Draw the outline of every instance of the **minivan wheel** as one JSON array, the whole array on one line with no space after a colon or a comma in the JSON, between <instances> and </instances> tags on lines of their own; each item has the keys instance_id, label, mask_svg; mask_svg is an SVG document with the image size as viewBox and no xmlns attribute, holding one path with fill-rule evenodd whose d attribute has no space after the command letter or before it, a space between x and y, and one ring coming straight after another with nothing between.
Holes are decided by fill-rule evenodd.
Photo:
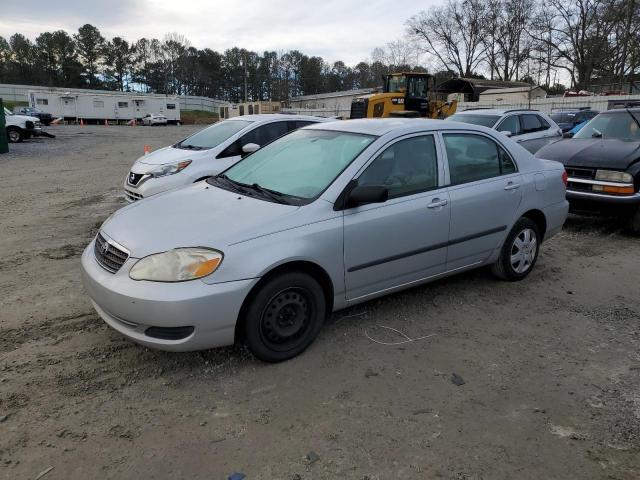
<instances>
[{"instance_id":1,"label":"minivan wheel","mask_svg":"<svg viewBox=\"0 0 640 480\"><path fill-rule=\"evenodd\" d=\"M326 312L324 292L319 284L309 275L299 272L290 272L275 277L267 282L256 292L247 309L244 321L245 338L251 352L259 359L266 362L280 362L291 358L301 353L313 342L320 330L324 321Z\"/></svg>"},{"instance_id":2,"label":"minivan wheel","mask_svg":"<svg viewBox=\"0 0 640 480\"><path fill-rule=\"evenodd\" d=\"M540 243L540 237L539 230L535 222L528 218L522 217L516 223L510 232L505 241L501 250L500 257L492 267L492 272L498 277L505 280L514 281L518 281L524 279L532 270L536 262L538 256Z\"/></svg>"},{"instance_id":3,"label":"minivan wheel","mask_svg":"<svg viewBox=\"0 0 640 480\"><path fill-rule=\"evenodd\" d=\"M7 134L9 142L16 143L22 142L23 138L23 134L19 129L11 127L7 129Z\"/></svg>"}]
</instances>

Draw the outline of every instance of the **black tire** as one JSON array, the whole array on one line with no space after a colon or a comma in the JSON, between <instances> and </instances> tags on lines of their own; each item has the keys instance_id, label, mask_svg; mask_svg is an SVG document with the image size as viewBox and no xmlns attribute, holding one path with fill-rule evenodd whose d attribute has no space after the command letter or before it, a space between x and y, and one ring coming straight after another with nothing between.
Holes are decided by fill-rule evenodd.
<instances>
[{"instance_id":1,"label":"black tire","mask_svg":"<svg viewBox=\"0 0 640 480\"><path fill-rule=\"evenodd\" d=\"M508 235L502 247L499 259L492 266L492 271L495 276L504 280L513 281L519 281L527 277L534 267L537 260L541 242L541 238L537 224L529 218L521 217L516 223Z\"/></svg>"},{"instance_id":2,"label":"black tire","mask_svg":"<svg viewBox=\"0 0 640 480\"><path fill-rule=\"evenodd\" d=\"M243 322L246 343L253 354L260 360L272 363L284 361L300 354L313 342L323 325L326 313L326 302L322 287L310 276L301 272L288 272L270 279L254 294L246 311Z\"/></svg>"},{"instance_id":3,"label":"black tire","mask_svg":"<svg viewBox=\"0 0 640 480\"><path fill-rule=\"evenodd\" d=\"M7 129L7 133L8 141L12 143L19 143L23 141L24 137L24 135L21 129L14 127L8 127Z\"/></svg>"}]
</instances>

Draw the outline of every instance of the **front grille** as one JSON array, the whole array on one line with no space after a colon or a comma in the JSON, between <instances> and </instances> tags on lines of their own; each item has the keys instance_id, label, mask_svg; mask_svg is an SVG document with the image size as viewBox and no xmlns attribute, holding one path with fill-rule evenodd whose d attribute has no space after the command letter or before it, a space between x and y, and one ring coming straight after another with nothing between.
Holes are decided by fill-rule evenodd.
<instances>
[{"instance_id":1,"label":"front grille","mask_svg":"<svg viewBox=\"0 0 640 480\"><path fill-rule=\"evenodd\" d=\"M586 168L566 167L565 169L569 177L584 179L595 179L595 170Z\"/></svg>"},{"instance_id":2,"label":"front grille","mask_svg":"<svg viewBox=\"0 0 640 480\"><path fill-rule=\"evenodd\" d=\"M131 202L135 202L136 201L141 200L145 197L144 196L135 192L125 189L125 195L127 200Z\"/></svg>"},{"instance_id":3,"label":"front grille","mask_svg":"<svg viewBox=\"0 0 640 480\"><path fill-rule=\"evenodd\" d=\"M128 183L133 186L136 186L141 179L144 175L145 174L139 173L130 172L127 179Z\"/></svg>"},{"instance_id":4,"label":"front grille","mask_svg":"<svg viewBox=\"0 0 640 480\"><path fill-rule=\"evenodd\" d=\"M96 260L104 269L112 273L116 273L122 266L128 258L128 253L122 250L106 240L99 232L94 243L94 252Z\"/></svg>"},{"instance_id":5,"label":"front grille","mask_svg":"<svg viewBox=\"0 0 640 480\"><path fill-rule=\"evenodd\" d=\"M569 190L578 191L585 191L589 192L593 191L592 188L592 184L583 183L577 182L573 182L569 180L567 185L567 189Z\"/></svg>"},{"instance_id":6,"label":"front grille","mask_svg":"<svg viewBox=\"0 0 640 480\"><path fill-rule=\"evenodd\" d=\"M351 106L350 119L367 118L368 99L362 99L360 100L353 100Z\"/></svg>"}]
</instances>

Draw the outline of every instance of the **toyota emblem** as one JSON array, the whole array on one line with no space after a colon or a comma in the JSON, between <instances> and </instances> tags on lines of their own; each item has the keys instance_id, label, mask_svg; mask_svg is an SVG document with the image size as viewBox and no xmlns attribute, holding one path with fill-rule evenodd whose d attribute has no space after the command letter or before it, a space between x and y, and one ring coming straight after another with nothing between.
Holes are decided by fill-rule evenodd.
<instances>
[{"instance_id":1,"label":"toyota emblem","mask_svg":"<svg viewBox=\"0 0 640 480\"><path fill-rule=\"evenodd\" d=\"M103 255L107 254L109 250L109 244L105 241L102 246L101 248Z\"/></svg>"},{"instance_id":2,"label":"toyota emblem","mask_svg":"<svg viewBox=\"0 0 640 480\"><path fill-rule=\"evenodd\" d=\"M135 180L135 175L132 171L129 176L129 180L132 184Z\"/></svg>"}]
</instances>

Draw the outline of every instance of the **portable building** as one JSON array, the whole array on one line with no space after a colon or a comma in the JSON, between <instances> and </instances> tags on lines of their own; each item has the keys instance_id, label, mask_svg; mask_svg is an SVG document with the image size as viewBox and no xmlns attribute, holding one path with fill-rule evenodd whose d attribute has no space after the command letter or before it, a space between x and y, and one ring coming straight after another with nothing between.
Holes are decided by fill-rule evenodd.
<instances>
[{"instance_id":1,"label":"portable building","mask_svg":"<svg viewBox=\"0 0 640 480\"><path fill-rule=\"evenodd\" d=\"M526 102L532 100L537 100L546 98L547 95L545 90L538 86L528 86L524 87L500 88L488 89L480 93L480 102L490 102L498 104L501 102L507 103L518 102Z\"/></svg>"},{"instance_id":2,"label":"portable building","mask_svg":"<svg viewBox=\"0 0 640 480\"><path fill-rule=\"evenodd\" d=\"M223 119L246 115L259 114L279 113L281 108L280 106L280 102L262 101L256 102L246 102L235 104L224 105L219 107L219 117Z\"/></svg>"},{"instance_id":3,"label":"portable building","mask_svg":"<svg viewBox=\"0 0 640 480\"><path fill-rule=\"evenodd\" d=\"M327 117L340 116L348 118L350 114L352 100L356 97L369 94L377 90L373 88L351 90L293 97L286 102L287 112L315 115Z\"/></svg>"},{"instance_id":4,"label":"portable building","mask_svg":"<svg viewBox=\"0 0 640 480\"><path fill-rule=\"evenodd\" d=\"M31 106L66 120L78 121L81 119L85 121L129 121L133 119L140 120L148 114L160 114L166 116L169 123L180 123L180 103L177 97L129 92L116 93L112 92L98 93L79 90L66 91L58 90L35 90L29 92L29 102Z\"/></svg>"}]
</instances>

